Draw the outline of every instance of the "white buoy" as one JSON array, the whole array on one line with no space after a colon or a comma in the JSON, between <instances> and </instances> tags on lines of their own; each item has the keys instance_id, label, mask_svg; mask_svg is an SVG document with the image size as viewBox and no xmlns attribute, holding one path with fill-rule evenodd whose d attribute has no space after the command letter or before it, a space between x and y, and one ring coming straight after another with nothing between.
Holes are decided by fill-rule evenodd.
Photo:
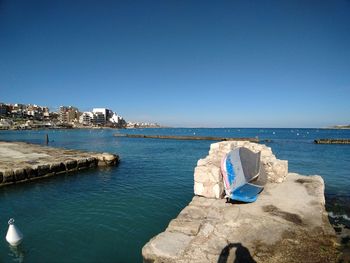
<instances>
[{"instance_id":1,"label":"white buoy","mask_svg":"<svg viewBox=\"0 0 350 263\"><path fill-rule=\"evenodd\" d=\"M18 246L21 242L23 238L23 234L21 232L14 224L14 220L12 217L8 222L9 226L6 237L7 242L11 245L14 246Z\"/></svg>"}]
</instances>

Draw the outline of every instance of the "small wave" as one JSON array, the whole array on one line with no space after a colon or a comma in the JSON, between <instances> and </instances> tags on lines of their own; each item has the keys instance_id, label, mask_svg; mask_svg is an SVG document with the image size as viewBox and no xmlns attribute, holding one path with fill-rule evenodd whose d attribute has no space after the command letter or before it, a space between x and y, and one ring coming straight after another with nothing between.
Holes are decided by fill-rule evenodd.
<instances>
[{"instance_id":1,"label":"small wave","mask_svg":"<svg viewBox=\"0 0 350 263\"><path fill-rule=\"evenodd\" d=\"M350 217L348 215L344 214L334 214L333 212L329 212L328 215L333 218L340 218L344 219L348 221L350 221Z\"/></svg>"}]
</instances>

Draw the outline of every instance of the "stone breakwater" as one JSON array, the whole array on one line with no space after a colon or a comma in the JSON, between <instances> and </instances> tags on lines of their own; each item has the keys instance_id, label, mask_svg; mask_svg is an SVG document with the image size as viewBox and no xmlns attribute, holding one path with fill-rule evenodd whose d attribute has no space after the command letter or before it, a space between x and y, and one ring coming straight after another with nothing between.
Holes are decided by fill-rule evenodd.
<instances>
[{"instance_id":1,"label":"stone breakwater","mask_svg":"<svg viewBox=\"0 0 350 263\"><path fill-rule=\"evenodd\" d=\"M314 143L317 144L350 144L350 139L318 139L314 140Z\"/></svg>"},{"instance_id":2,"label":"stone breakwater","mask_svg":"<svg viewBox=\"0 0 350 263\"><path fill-rule=\"evenodd\" d=\"M106 153L85 152L76 150L70 150L48 147L20 142L0 142L0 186L16 183L30 181L37 179L55 175L59 175L95 167L104 166L113 166L119 164L119 156L114 154Z\"/></svg>"},{"instance_id":3,"label":"stone breakwater","mask_svg":"<svg viewBox=\"0 0 350 263\"><path fill-rule=\"evenodd\" d=\"M247 142L222 142L212 144L208 156L198 161L194 174L194 190L196 194L188 206L183 209L177 217L171 221L165 231L152 238L142 249L144 262L289 262L336 262L339 255L335 232L329 222L325 208L324 187L323 179L319 176L303 176L293 173L288 173L288 162L276 159L269 147ZM261 151L261 168L262 176L267 183L263 191L256 202L247 204L241 203L228 203L222 197L224 193L220 174L220 166L221 158L232 149L240 146L244 146L254 151Z\"/></svg>"},{"instance_id":4,"label":"stone breakwater","mask_svg":"<svg viewBox=\"0 0 350 263\"><path fill-rule=\"evenodd\" d=\"M259 138L239 138L221 137L201 136L187 136L167 135L153 135L133 134L114 134L114 136L119 137L138 138L159 139L164 139L185 140L202 140L223 141L242 141L259 142Z\"/></svg>"}]
</instances>

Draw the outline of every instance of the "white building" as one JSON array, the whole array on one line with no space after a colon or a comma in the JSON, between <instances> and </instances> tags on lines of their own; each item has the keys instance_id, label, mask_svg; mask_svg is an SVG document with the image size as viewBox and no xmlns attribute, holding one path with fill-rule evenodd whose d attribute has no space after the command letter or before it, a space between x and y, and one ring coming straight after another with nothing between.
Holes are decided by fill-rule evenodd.
<instances>
[{"instance_id":1,"label":"white building","mask_svg":"<svg viewBox=\"0 0 350 263\"><path fill-rule=\"evenodd\" d=\"M125 122L123 118L115 113L113 113L113 111L106 108L93 108L92 112L85 112L81 115L79 119L79 123L89 126L92 125L106 126L104 125L116 127L121 126Z\"/></svg>"},{"instance_id":2,"label":"white building","mask_svg":"<svg viewBox=\"0 0 350 263\"><path fill-rule=\"evenodd\" d=\"M90 126L91 125L95 122L95 115L91 112L83 112L83 113L79 118L79 123L83 124L84 125Z\"/></svg>"},{"instance_id":3,"label":"white building","mask_svg":"<svg viewBox=\"0 0 350 263\"><path fill-rule=\"evenodd\" d=\"M109 117L109 122L114 123L112 124L116 124L120 123L120 122L123 118L115 113L114 112L110 118Z\"/></svg>"}]
</instances>

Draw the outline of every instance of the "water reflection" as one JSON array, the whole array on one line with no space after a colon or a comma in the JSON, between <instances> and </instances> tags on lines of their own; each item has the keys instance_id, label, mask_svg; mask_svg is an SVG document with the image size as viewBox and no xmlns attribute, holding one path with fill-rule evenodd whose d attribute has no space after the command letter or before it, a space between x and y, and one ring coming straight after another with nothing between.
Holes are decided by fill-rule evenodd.
<instances>
[{"instance_id":1,"label":"water reflection","mask_svg":"<svg viewBox=\"0 0 350 263\"><path fill-rule=\"evenodd\" d=\"M11 259L12 257L13 262L17 262L21 263L24 262L25 255L25 251L22 243L21 245L17 246L13 246L9 245L9 252L8 254Z\"/></svg>"}]
</instances>

